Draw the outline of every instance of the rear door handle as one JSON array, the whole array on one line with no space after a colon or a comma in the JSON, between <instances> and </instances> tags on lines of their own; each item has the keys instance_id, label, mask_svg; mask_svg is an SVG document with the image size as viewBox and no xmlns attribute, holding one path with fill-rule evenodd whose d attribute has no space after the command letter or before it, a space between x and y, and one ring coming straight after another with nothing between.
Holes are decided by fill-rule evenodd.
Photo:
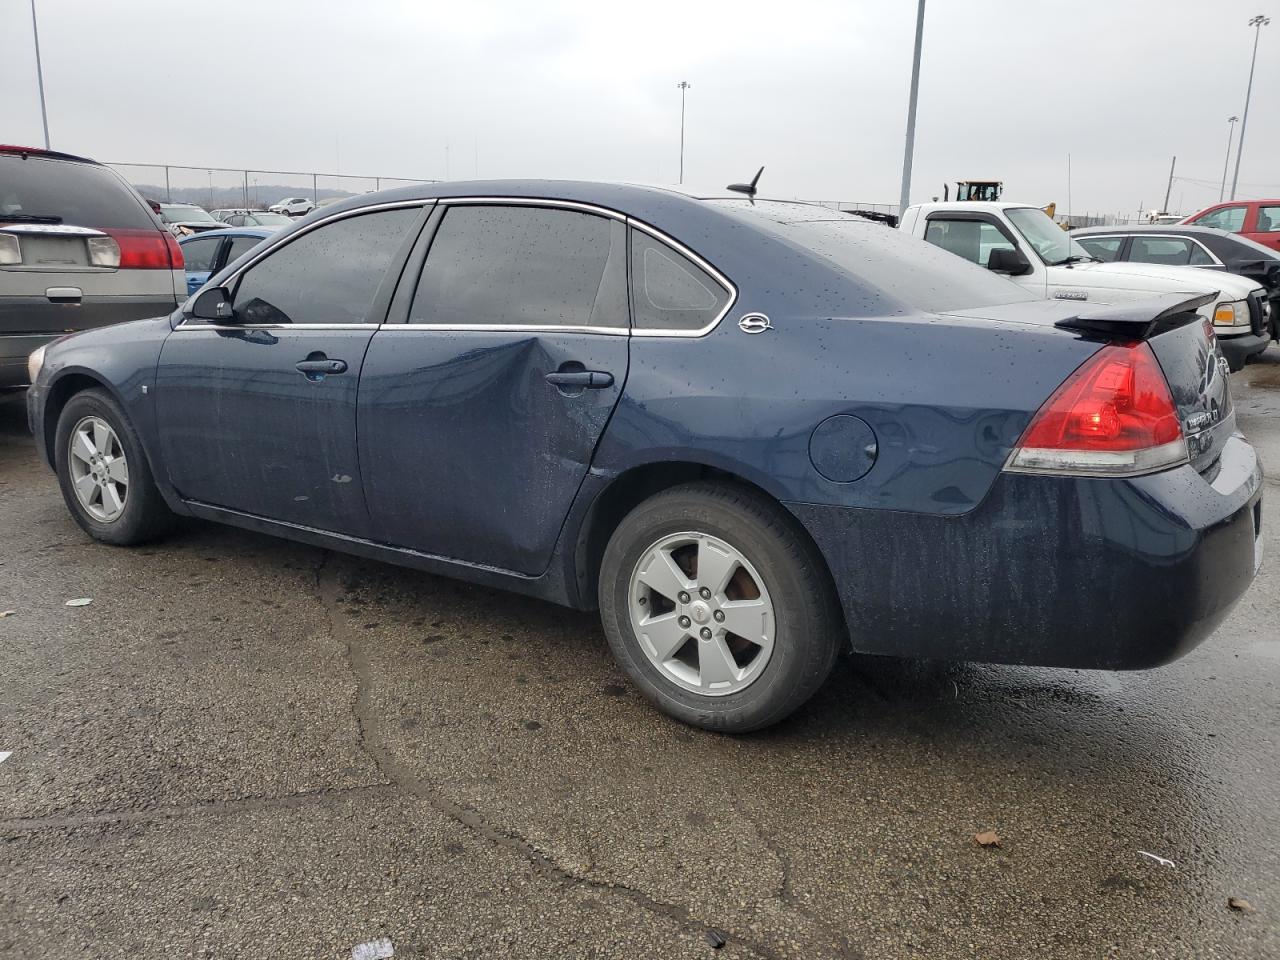
<instances>
[{"instance_id":1,"label":"rear door handle","mask_svg":"<svg viewBox=\"0 0 1280 960\"><path fill-rule=\"evenodd\" d=\"M612 374L604 371L582 371L559 371L546 374L545 378L547 382L559 387L582 388L606 388L613 385L614 379Z\"/></svg>"}]
</instances>

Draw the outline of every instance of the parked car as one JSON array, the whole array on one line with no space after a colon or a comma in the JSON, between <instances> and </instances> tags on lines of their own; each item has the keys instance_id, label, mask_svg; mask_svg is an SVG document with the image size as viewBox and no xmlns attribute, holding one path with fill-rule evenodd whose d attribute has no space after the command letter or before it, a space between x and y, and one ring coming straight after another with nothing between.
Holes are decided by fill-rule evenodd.
<instances>
[{"instance_id":1,"label":"parked car","mask_svg":"<svg viewBox=\"0 0 1280 960\"><path fill-rule=\"evenodd\" d=\"M210 215L215 219L224 223L229 216L239 214L243 214L251 212L248 208L218 208L210 211Z\"/></svg>"},{"instance_id":2,"label":"parked car","mask_svg":"<svg viewBox=\"0 0 1280 960\"><path fill-rule=\"evenodd\" d=\"M315 204L311 199L302 197L286 198L268 207L268 212L284 214L293 217L305 215L315 209Z\"/></svg>"},{"instance_id":3,"label":"parked car","mask_svg":"<svg viewBox=\"0 0 1280 960\"><path fill-rule=\"evenodd\" d=\"M177 238L208 230L219 229L224 225L204 209L194 204L161 202L155 206L161 220Z\"/></svg>"},{"instance_id":4,"label":"parked car","mask_svg":"<svg viewBox=\"0 0 1280 960\"><path fill-rule=\"evenodd\" d=\"M219 230L186 237L179 241L185 261L187 293L192 294L202 286L210 276L258 245L264 239L275 233L277 228L248 227Z\"/></svg>"},{"instance_id":5,"label":"parked car","mask_svg":"<svg viewBox=\"0 0 1280 960\"><path fill-rule=\"evenodd\" d=\"M899 228L979 265L1007 276L1039 297L1113 305L1166 293L1216 294L1205 301L1199 312L1213 325L1231 369L1238 370L1270 343L1264 314L1265 290L1257 282L1225 273L1211 277L1185 266L1109 262L1100 262L1054 222L1041 208L1010 202L955 202L919 204L906 209Z\"/></svg>"},{"instance_id":6,"label":"parked car","mask_svg":"<svg viewBox=\"0 0 1280 960\"><path fill-rule=\"evenodd\" d=\"M575 182L497 181L410 186L340 203L301 227L278 233L216 275L173 315L64 339L33 356L29 421L75 520L95 539L127 546L161 534L175 514L196 516L533 595L572 607L597 608L620 667L655 705L686 722L727 732L778 722L818 690L842 647L875 654L1111 669L1152 667L1183 654L1213 631L1248 587L1259 564L1262 477L1254 450L1240 434L1212 328L1195 313L1203 297L1171 296L1114 307L1038 299L1009 281L896 230L820 207L737 197L700 199L669 190Z\"/></svg>"},{"instance_id":7,"label":"parked car","mask_svg":"<svg viewBox=\"0 0 1280 960\"><path fill-rule=\"evenodd\" d=\"M292 224L292 218L284 214L260 211L248 211L229 215L224 221L227 225L235 227L270 227L276 229Z\"/></svg>"},{"instance_id":8,"label":"parked car","mask_svg":"<svg viewBox=\"0 0 1280 960\"><path fill-rule=\"evenodd\" d=\"M181 251L138 193L114 170L83 157L19 146L0 146L0 388L27 384L27 356L49 340L66 333L171 312L186 293Z\"/></svg>"},{"instance_id":9,"label":"parked car","mask_svg":"<svg viewBox=\"0 0 1280 960\"><path fill-rule=\"evenodd\" d=\"M1137 262L1195 266L1208 270L1230 273L1245 277L1261 285L1267 291L1267 299L1260 302L1264 328L1269 329L1272 340L1280 340L1280 253L1243 236L1208 227L1188 225L1154 227L1136 226L1093 227L1074 231L1073 236L1088 253L1105 262Z\"/></svg>"},{"instance_id":10,"label":"parked car","mask_svg":"<svg viewBox=\"0 0 1280 960\"><path fill-rule=\"evenodd\" d=\"M1215 228L1238 234L1273 249L1280 249L1280 199L1266 200L1234 201L1217 204L1181 220L1184 224Z\"/></svg>"}]
</instances>

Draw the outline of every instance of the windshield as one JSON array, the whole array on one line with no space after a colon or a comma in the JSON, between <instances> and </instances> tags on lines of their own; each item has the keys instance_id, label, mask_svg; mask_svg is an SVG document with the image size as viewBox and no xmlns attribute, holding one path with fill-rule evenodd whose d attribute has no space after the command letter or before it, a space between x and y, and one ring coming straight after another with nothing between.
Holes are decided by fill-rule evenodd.
<instances>
[{"instance_id":1,"label":"windshield","mask_svg":"<svg viewBox=\"0 0 1280 960\"><path fill-rule=\"evenodd\" d=\"M1039 208L1028 208L1010 208L1005 211L1008 218L1045 263L1050 266L1081 260L1096 259Z\"/></svg>"},{"instance_id":2,"label":"windshield","mask_svg":"<svg viewBox=\"0 0 1280 960\"><path fill-rule=\"evenodd\" d=\"M831 219L832 211L811 206L765 201L712 200L718 206L732 207L742 213L766 219L774 230L854 276L861 284L920 310L937 313L1030 300L1035 298L1016 283L899 230L853 216Z\"/></svg>"},{"instance_id":3,"label":"windshield","mask_svg":"<svg viewBox=\"0 0 1280 960\"><path fill-rule=\"evenodd\" d=\"M208 212L201 208L195 207L168 207L161 205L160 216L165 223L198 222L217 222Z\"/></svg>"}]
</instances>

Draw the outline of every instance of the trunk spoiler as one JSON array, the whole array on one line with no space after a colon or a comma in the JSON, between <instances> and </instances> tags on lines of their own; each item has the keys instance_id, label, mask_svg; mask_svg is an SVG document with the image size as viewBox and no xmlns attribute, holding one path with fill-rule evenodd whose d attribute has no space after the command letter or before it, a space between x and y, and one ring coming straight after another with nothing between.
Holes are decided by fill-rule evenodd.
<instances>
[{"instance_id":1,"label":"trunk spoiler","mask_svg":"<svg viewBox=\"0 0 1280 960\"><path fill-rule=\"evenodd\" d=\"M1100 305L1095 309L1059 320L1054 326L1090 334L1134 340L1145 340L1159 332L1189 323L1197 317L1196 311L1200 306L1215 301L1219 294L1215 292L1188 298L1185 294L1169 294L1120 305Z\"/></svg>"}]
</instances>

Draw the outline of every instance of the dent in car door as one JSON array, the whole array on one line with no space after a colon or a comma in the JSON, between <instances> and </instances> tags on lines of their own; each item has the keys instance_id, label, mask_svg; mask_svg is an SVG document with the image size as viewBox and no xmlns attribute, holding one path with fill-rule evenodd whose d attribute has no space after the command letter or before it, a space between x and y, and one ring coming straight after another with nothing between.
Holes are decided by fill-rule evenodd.
<instances>
[{"instance_id":1,"label":"dent in car door","mask_svg":"<svg viewBox=\"0 0 1280 960\"><path fill-rule=\"evenodd\" d=\"M166 340L158 363L156 401L164 463L175 487L183 498L263 517L358 536L368 531L356 449L356 402L359 371L376 324L385 317L388 302L422 212L417 206L348 216L298 235L253 264L237 281L233 299L236 324L212 325L186 318Z\"/></svg>"},{"instance_id":2,"label":"dent in car door","mask_svg":"<svg viewBox=\"0 0 1280 960\"><path fill-rule=\"evenodd\" d=\"M380 541L439 556L531 574L541 574L624 384L628 361L628 313L626 293L626 231L620 219L555 207L443 204L406 325L388 324L372 339L359 386L360 452L374 535Z\"/></svg>"}]
</instances>

